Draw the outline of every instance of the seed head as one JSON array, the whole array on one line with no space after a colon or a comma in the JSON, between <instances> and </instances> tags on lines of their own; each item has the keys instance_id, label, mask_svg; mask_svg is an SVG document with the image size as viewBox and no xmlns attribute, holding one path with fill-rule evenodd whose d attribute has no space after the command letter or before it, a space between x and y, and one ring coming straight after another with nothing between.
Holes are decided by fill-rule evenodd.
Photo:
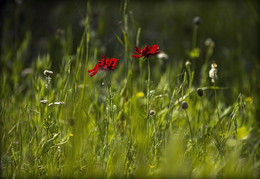
<instances>
[{"instance_id":1,"label":"seed head","mask_svg":"<svg viewBox=\"0 0 260 179\"><path fill-rule=\"evenodd\" d=\"M189 60L187 61L186 61L185 65L186 67L190 67L191 66L191 62Z\"/></svg>"},{"instance_id":2,"label":"seed head","mask_svg":"<svg viewBox=\"0 0 260 179\"><path fill-rule=\"evenodd\" d=\"M198 25L201 24L201 20L199 16L195 16L197 17L194 17L193 22L194 25Z\"/></svg>"},{"instance_id":3,"label":"seed head","mask_svg":"<svg viewBox=\"0 0 260 179\"><path fill-rule=\"evenodd\" d=\"M203 95L203 90L200 88L197 89L197 93L201 98Z\"/></svg>"},{"instance_id":4,"label":"seed head","mask_svg":"<svg viewBox=\"0 0 260 179\"><path fill-rule=\"evenodd\" d=\"M186 101L183 101L182 104L182 109L186 110L188 107L188 105Z\"/></svg>"},{"instance_id":5,"label":"seed head","mask_svg":"<svg viewBox=\"0 0 260 179\"><path fill-rule=\"evenodd\" d=\"M149 115L152 116L156 113L155 112L154 110L150 110Z\"/></svg>"}]
</instances>

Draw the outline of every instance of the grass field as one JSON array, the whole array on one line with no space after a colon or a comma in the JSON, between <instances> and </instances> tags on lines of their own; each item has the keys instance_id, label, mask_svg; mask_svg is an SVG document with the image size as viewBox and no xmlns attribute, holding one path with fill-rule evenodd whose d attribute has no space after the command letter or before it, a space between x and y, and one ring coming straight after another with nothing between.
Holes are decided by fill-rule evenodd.
<instances>
[{"instance_id":1,"label":"grass field","mask_svg":"<svg viewBox=\"0 0 260 179\"><path fill-rule=\"evenodd\" d=\"M1 9L1 18L0 89L1 161L1 178L126 178L130 177L143 178L259 178L260 154L260 97L259 26L260 28L259 5L258 1L213 1L209 3L202 1L164 1L160 2L150 1L145 2L122 0L109 3L101 1L85 2L69 1L50 4L43 1L36 3L32 1L25 2L19 1L6 3ZM88 72L102 59L101 55L118 59L117 65L113 70L103 66L92 78ZM142 49L145 45L149 46L158 44L161 53L141 58L133 58L136 46Z\"/></svg>"}]
</instances>

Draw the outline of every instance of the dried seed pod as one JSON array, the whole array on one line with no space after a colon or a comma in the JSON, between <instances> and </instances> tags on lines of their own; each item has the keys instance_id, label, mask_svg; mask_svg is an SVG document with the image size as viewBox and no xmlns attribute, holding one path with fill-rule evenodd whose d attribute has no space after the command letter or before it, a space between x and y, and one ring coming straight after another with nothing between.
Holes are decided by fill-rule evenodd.
<instances>
[{"instance_id":1,"label":"dried seed pod","mask_svg":"<svg viewBox=\"0 0 260 179\"><path fill-rule=\"evenodd\" d=\"M203 95L203 90L200 88L197 89L197 93L201 98Z\"/></svg>"},{"instance_id":2,"label":"dried seed pod","mask_svg":"<svg viewBox=\"0 0 260 179\"><path fill-rule=\"evenodd\" d=\"M186 110L188 107L188 105L186 101L183 101L181 106L182 108L182 109Z\"/></svg>"}]
</instances>

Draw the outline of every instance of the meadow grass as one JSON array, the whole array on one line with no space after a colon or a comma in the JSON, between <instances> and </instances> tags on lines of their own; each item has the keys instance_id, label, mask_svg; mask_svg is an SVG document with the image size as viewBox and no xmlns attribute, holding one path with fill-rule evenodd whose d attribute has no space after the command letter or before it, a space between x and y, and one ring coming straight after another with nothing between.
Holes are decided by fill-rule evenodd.
<instances>
[{"instance_id":1,"label":"meadow grass","mask_svg":"<svg viewBox=\"0 0 260 179\"><path fill-rule=\"evenodd\" d=\"M140 42L143 30L134 20L128 0L121 2L120 10L122 21L121 34L114 34L114 42L122 46L121 51L113 54L119 61L118 66L112 71L100 71L94 76L90 78L87 71L95 65L100 56L98 40L98 36L92 36L94 30L91 24L93 6L88 3L83 32L79 43L74 53L72 46L73 33L70 27L66 31L66 35L59 37L62 48L62 57L57 64L54 64L50 54L39 54L26 70L24 64L28 55L31 36L29 30L14 50L3 45L1 51L1 112L1 178L49 178L53 177L64 178L82 178L145 177L160 178L165 177L186 178L259 178L259 125L257 113L259 109L259 93L251 88L257 85L257 78L252 79L249 87L247 81L245 84L231 83L235 86L227 86L218 79L213 84L208 75L210 68L215 45L213 41L209 41L207 46L198 45L199 25L193 25L194 34L190 36L192 48L182 50L187 53L187 60L179 60L170 56L168 60L159 58L155 56L146 61L132 58L134 47L147 42ZM245 73L241 70L242 78L247 80L249 74ZM2 42L8 44L6 39L2 37ZM46 70L52 70L53 74L44 72ZM188 106L183 107L183 101L187 102ZM8 31L3 30L3 37ZM228 80L237 78L232 76ZM175 61L173 65L169 60ZM196 92L199 87L200 93ZM248 95L247 91L252 92Z\"/></svg>"}]
</instances>

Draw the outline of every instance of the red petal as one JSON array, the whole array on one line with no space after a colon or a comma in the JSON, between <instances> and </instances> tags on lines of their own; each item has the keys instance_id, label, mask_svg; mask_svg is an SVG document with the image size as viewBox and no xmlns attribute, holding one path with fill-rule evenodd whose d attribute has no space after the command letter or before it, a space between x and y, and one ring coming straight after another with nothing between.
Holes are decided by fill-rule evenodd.
<instances>
[{"instance_id":1,"label":"red petal","mask_svg":"<svg viewBox=\"0 0 260 179\"><path fill-rule=\"evenodd\" d=\"M135 55L132 55L132 57L137 58L141 58L142 56L137 54L133 54Z\"/></svg>"},{"instance_id":2,"label":"red petal","mask_svg":"<svg viewBox=\"0 0 260 179\"><path fill-rule=\"evenodd\" d=\"M113 70L117 65L117 63L118 59L114 58L111 58L111 59L108 66L109 68L109 69Z\"/></svg>"},{"instance_id":3,"label":"red petal","mask_svg":"<svg viewBox=\"0 0 260 179\"><path fill-rule=\"evenodd\" d=\"M97 72L98 71L93 71L90 75L90 77L94 76Z\"/></svg>"},{"instance_id":4,"label":"red petal","mask_svg":"<svg viewBox=\"0 0 260 179\"><path fill-rule=\"evenodd\" d=\"M145 46L142 51L142 55L145 56L149 55L149 51L150 51L148 47L146 46Z\"/></svg>"},{"instance_id":5,"label":"red petal","mask_svg":"<svg viewBox=\"0 0 260 179\"><path fill-rule=\"evenodd\" d=\"M107 57L106 60L103 61L105 62L102 67L104 68L108 68L107 67L110 61L110 58Z\"/></svg>"},{"instance_id":6,"label":"red petal","mask_svg":"<svg viewBox=\"0 0 260 179\"><path fill-rule=\"evenodd\" d=\"M153 45L149 47L150 53L152 53L156 52L159 48L159 46L155 44L156 45Z\"/></svg>"},{"instance_id":7,"label":"red petal","mask_svg":"<svg viewBox=\"0 0 260 179\"><path fill-rule=\"evenodd\" d=\"M88 73L90 74L90 78L91 77L97 73L100 67L98 63L93 69L89 70L88 69Z\"/></svg>"},{"instance_id":8,"label":"red petal","mask_svg":"<svg viewBox=\"0 0 260 179\"><path fill-rule=\"evenodd\" d=\"M158 52L153 52L152 55L156 55L162 51L156 51Z\"/></svg>"},{"instance_id":9,"label":"red petal","mask_svg":"<svg viewBox=\"0 0 260 179\"><path fill-rule=\"evenodd\" d=\"M142 51L144 51L148 49L147 45L144 46L146 47L143 47Z\"/></svg>"},{"instance_id":10,"label":"red petal","mask_svg":"<svg viewBox=\"0 0 260 179\"><path fill-rule=\"evenodd\" d=\"M141 52L140 48L136 47L135 52L136 53L141 54Z\"/></svg>"}]
</instances>

